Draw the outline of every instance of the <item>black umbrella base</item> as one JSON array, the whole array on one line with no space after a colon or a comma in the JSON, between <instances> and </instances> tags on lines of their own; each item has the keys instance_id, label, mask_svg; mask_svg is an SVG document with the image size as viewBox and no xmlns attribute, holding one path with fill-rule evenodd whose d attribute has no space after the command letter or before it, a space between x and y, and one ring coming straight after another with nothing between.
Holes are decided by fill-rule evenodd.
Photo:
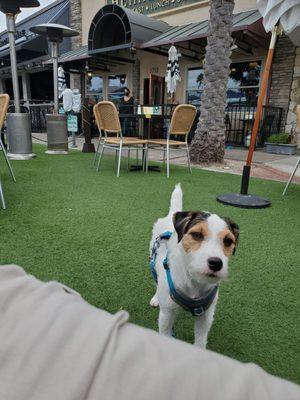
<instances>
[{"instance_id":1,"label":"black umbrella base","mask_svg":"<svg viewBox=\"0 0 300 400\"><path fill-rule=\"evenodd\" d=\"M272 203L267 199L254 195L246 195L235 193L229 193L227 194L223 194L217 197L217 201L223 204L241 208L255 208L257 209L269 207Z\"/></svg>"}]
</instances>

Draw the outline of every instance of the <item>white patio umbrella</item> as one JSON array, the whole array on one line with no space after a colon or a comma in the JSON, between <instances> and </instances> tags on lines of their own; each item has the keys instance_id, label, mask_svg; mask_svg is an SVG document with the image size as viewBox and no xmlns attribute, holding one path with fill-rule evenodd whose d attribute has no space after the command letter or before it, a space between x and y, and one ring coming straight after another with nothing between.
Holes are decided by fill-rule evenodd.
<instances>
[{"instance_id":1,"label":"white patio umbrella","mask_svg":"<svg viewBox=\"0 0 300 400\"><path fill-rule=\"evenodd\" d=\"M257 0L257 6L259 10L263 17L263 23L265 28L267 32L272 31L273 28L277 23L280 19L280 23L285 33L289 36L296 46L300 45L300 0Z\"/></svg>"},{"instance_id":2,"label":"white patio umbrella","mask_svg":"<svg viewBox=\"0 0 300 400\"><path fill-rule=\"evenodd\" d=\"M58 69L58 95L59 99L61 99L63 95L63 92L66 88L66 80L64 71L63 67L60 66Z\"/></svg>"},{"instance_id":3,"label":"white patio umbrella","mask_svg":"<svg viewBox=\"0 0 300 400\"><path fill-rule=\"evenodd\" d=\"M179 65L178 59L180 55L177 51L176 46L172 45L169 50L168 53L169 55L167 69L166 74L167 92L171 94L175 93L177 85L177 83L182 80L181 79Z\"/></svg>"}]
</instances>

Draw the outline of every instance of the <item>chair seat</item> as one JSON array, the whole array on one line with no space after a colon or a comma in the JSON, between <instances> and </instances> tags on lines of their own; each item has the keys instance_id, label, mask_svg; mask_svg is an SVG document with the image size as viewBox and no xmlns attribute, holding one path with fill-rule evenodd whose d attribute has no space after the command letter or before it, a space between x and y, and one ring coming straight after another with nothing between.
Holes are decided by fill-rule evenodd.
<instances>
[{"instance_id":1,"label":"chair seat","mask_svg":"<svg viewBox=\"0 0 300 400\"><path fill-rule=\"evenodd\" d=\"M125 137L127 138L123 138L122 144L125 146L136 145L143 145L147 144L147 140L145 140L137 138L129 137L131 138ZM105 141L106 144L120 145L121 138L117 137L113 138L107 138Z\"/></svg>"},{"instance_id":2,"label":"chair seat","mask_svg":"<svg viewBox=\"0 0 300 400\"><path fill-rule=\"evenodd\" d=\"M167 144L167 140L165 139L150 139L149 141L148 139L148 144L153 144L157 145L166 146ZM173 140L169 140L169 145L176 146L186 146L186 144L185 142Z\"/></svg>"}]
</instances>

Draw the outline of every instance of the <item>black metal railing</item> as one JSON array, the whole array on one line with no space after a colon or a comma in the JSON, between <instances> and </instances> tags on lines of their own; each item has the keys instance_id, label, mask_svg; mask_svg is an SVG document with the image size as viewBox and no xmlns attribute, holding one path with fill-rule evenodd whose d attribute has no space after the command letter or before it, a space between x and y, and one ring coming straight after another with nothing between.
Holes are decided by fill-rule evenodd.
<instances>
[{"instance_id":1,"label":"black metal railing","mask_svg":"<svg viewBox=\"0 0 300 400\"><path fill-rule=\"evenodd\" d=\"M54 106L53 102L47 102L39 100L20 100L21 108L21 113L30 113L31 120L31 124L32 132L37 132L41 133L46 132L46 114L50 114L53 113L53 106ZM8 111L10 112L14 112L14 103L15 102L11 101Z\"/></svg>"},{"instance_id":2,"label":"black metal railing","mask_svg":"<svg viewBox=\"0 0 300 400\"><path fill-rule=\"evenodd\" d=\"M166 136L170 120L177 104L138 105L138 103L133 105L122 105L120 111L120 118L123 131L125 136L134 136L141 135L145 138L161 138ZM226 135L226 144L234 146L244 146L248 144L256 111L256 106L236 104L229 104L226 109L225 117ZM280 132L282 120L283 109L278 107L268 106L264 106L257 142L257 146L262 146L269 136ZM53 112L53 102L32 101L22 102L23 106L27 108L31 114L32 128L32 132L46 132L46 114ZM194 135L200 113L199 106L197 108L198 112L193 126L189 135L189 143L192 140ZM155 114L147 115L145 107L155 107ZM94 137L98 135L98 129L94 126L92 133ZM93 110L91 105L90 109L91 119Z\"/></svg>"},{"instance_id":3,"label":"black metal railing","mask_svg":"<svg viewBox=\"0 0 300 400\"><path fill-rule=\"evenodd\" d=\"M148 120L146 115L141 114L139 107L145 107L139 105L129 106L127 114L123 113L127 106L122 106L120 117L123 122L123 130L127 136L135 136L137 130L132 128L132 126L136 127L136 120L140 119L144 119L143 136L145 138L149 137L153 138L166 137L166 133L168 128L168 123L176 106L173 104L163 104L159 105L153 105L152 107L160 108L160 115L151 115L151 119ZM231 104L227 106L225 115L226 137L226 144L236 146L248 146L256 112L256 106L251 105ZM280 132L283 111L282 108L270 106L264 106L257 139L257 146L262 146L270 135ZM188 142L192 141L200 114L200 107L198 104L197 109L197 114L193 126L189 135Z\"/></svg>"},{"instance_id":4,"label":"black metal railing","mask_svg":"<svg viewBox=\"0 0 300 400\"><path fill-rule=\"evenodd\" d=\"M226 144L236 146L242 146L249 145L250 136L256 112L256 106L238 105L229 105L226 109L225 117L226 135ZM263 109L262 116L258 133L257 146L262 146L268 137L272 134L279 133L282 119L282 108L269 106L264 106Z\"/></svg>"},{"instance_id":5,"label":"black metal railing","mask_svg":"<svg viewBox=\"0 0 300 400\"><path fill-rule=\"evenodd\" d=\"M33 104L29 104L29 110L31 117L32 132L46 132L46 115L48 114L52 114L53 112L53 103L43 103L37 104L31 103Z\"/></svg>"}]
</instances>

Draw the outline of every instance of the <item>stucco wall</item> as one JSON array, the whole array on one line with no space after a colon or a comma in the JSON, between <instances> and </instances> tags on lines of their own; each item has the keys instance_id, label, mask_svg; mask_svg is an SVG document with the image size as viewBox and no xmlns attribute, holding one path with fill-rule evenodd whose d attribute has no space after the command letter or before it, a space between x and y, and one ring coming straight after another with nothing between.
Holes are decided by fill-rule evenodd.
<instances>
[{"instance_id":1,"label":"stucco wall","mask_svg":"<svg viewBox=\"0 0 300 400\"><path fill-rule=\"evenodd\" d=\"M93 18L98 11L106 4L106 0L81 0L82 10L82 43L83 45L87 44L89 28Z\"/></svg>"}]
</instances>

